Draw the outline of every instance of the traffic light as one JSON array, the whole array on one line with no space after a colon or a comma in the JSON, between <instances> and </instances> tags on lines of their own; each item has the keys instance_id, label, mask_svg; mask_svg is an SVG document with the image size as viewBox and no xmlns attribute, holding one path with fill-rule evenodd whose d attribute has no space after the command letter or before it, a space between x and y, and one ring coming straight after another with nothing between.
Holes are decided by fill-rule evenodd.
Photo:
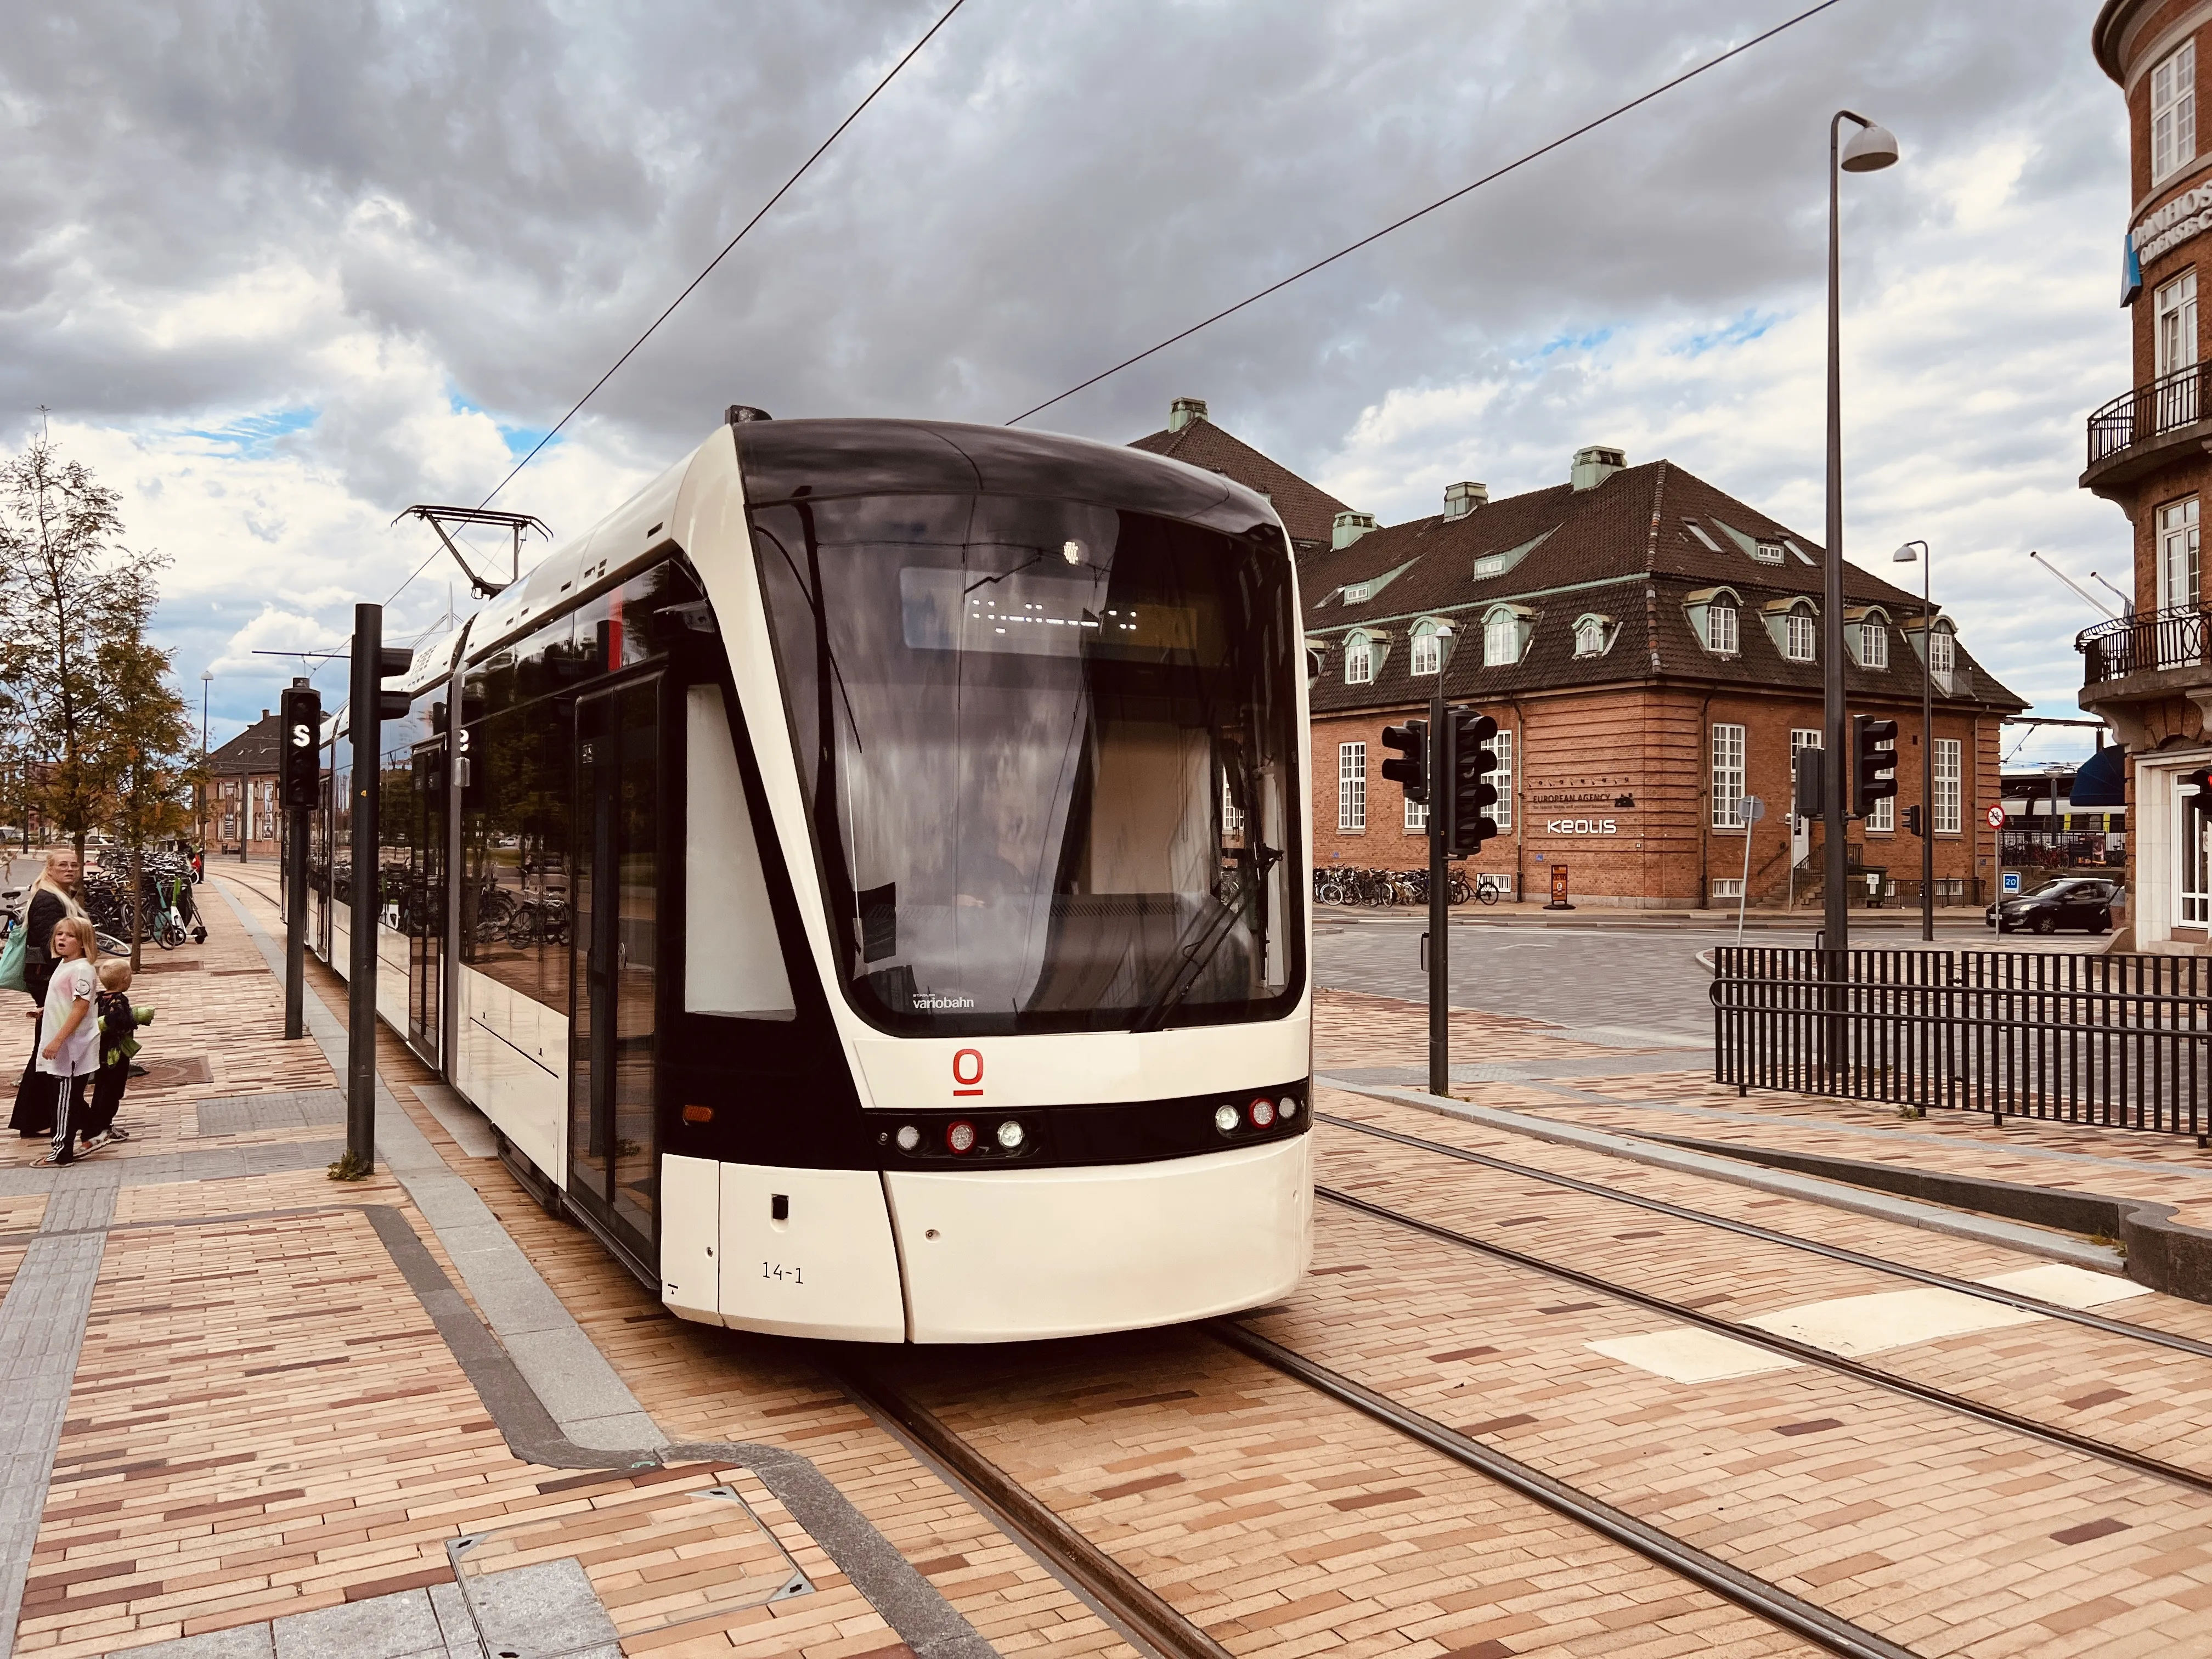
<instances>
[{"instance_id":1,"label":"traffic light","mask_svg":"<svg viewBox=\"0 0 2212 1659\"><path fill-rule=\"evenodd\" d=\"M1861 818L1868 817L1873 802L1897 794L1895 771L1898 757L1894 745L1899 729L1898 722L1861 714L1854 717L1852 735L1853 785L1852 815Z\"/></svg>"},{"instance_id":2,"label":"traffic light","mask_svg":"<svg viewBox=\"0 0 2212 1659\"><path fill-rule=\"evenodd\" d=\"M1456 706L1449 710L1445 766L1449 778L1450 809L1446 830L1449 856L1462 859L1479 853L1484 842L1499 832L1489 811L1498 801L1498 793L1489 776L1498 766L1498 755L1488 746L1499 732L1496 720L1470 707Z\"/></svg>"},{"instance_id":3,"label":"traffic light","mask_svg":"<svg viewBox=\"0 0 2212 1659\"><path fill-rule=\"evenodd\" d=\"M2204 767L2185 775L2178 781L2184 813L2193 813L2212 817L2212 767Z\"/></svg>"},{"instance_id":4,"label":"traffic light","mask_svg":"<svg viewBox=\"0 0 2212 1659\"><path fill-rule=\"evenodd\" d=\"M1913 805L1903 808L1903 814L1906 830L1912 836L1917 837L1924 835L1923 810L1920 805Z\"/></svg>"},{"instance_id":5,"label":"traffic light","mask_svg":"<svg viewBox=\"0 0 2212 1659\"><path fill-rule=\"evenodd\" d=\"M411 666L413 653L408 647L379 646L378 679L384 680L404 675ZM410 714L412 698L404 690L379 687L377 716L380 721L404 719Z\"/></svg>"},{"instance_id":6,"label":"traffic light","mask_svg":"<svg viewBox=\"0 0 2212 1659\"><path fill-rule=\"evenodd\" d=\"M1398 751L1398 757L1384 760L1380 772L1383 779L1402 784L1406 800L1413 805L1426 805L1429 798L1426 764L1427 721L1415 720L1401 726L1385 726L1381 738L1384 748Z\"/></svg>"},{"instance_id":7,"label":"traffic light","mask_svg":"<svg viewBox=\"0 0 2212 1659\"><path fill-rule=\"evenodd\" d=\"M283 807L313 809L319 805L321 707L319 695L312 688L295 685L281 692L279 710L281 734L280 787L281 803Z\"/></svg>"},{"instance_id":8,"label":"traffic light","mask_svg":"<svg viewBox=\"0 0 2212 1659\"><path fill-rule=\"evenodd\" d=\"M1819 819L1824 816L1826 790L1826 784L1825 750L1816 745L1798 749L1793 757L1794 813L1802 819Z\"/></svg>"}]
</instances>

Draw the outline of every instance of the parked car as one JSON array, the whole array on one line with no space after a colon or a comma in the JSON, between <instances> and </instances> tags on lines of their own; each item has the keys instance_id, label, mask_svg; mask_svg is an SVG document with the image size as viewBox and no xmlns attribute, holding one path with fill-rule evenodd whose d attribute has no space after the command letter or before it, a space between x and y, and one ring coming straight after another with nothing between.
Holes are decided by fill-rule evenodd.
<instances>
[{"instance_id":1,"label":"parked car","mask_svg":"<svg viewBox=\"0 0 2212 1659\"><path fill-rule=\"evenodd\" d=\"M2022 928L2040 934L2051 934L2063 928L2077 928L2099 935L2112 929L2113 909L2125 903L2123 884L2095 878L2058 879L2033 893L2005 897L1985 910L1985 923L2002 933Z\"/></svg>"}]
</instances>

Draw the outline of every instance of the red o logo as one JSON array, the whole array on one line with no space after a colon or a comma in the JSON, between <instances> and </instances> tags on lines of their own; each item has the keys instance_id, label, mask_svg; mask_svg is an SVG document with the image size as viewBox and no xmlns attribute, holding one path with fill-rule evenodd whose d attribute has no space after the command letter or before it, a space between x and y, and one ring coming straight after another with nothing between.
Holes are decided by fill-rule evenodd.
<instances>
[{"instance_id":1,"label":"red o logo","mask_svg":"<svg viewBox=\"0 0 2212 1659\"><path fill-rule=\"evenodd\" d=\"M984 1072L984 1060L980 1051L971 1047L957 1051L952 1059L952 1072L955 1083L963 1086L955 1091L963 1094L979 1094L982 1092L980 1087Z\"/></svg>"}]
</instances>

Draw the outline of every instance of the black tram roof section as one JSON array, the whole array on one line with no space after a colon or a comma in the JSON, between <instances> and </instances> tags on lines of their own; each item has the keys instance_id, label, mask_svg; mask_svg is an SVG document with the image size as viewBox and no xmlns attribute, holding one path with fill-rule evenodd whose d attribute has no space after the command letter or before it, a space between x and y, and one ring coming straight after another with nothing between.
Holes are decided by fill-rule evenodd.
<instances>
[{"instance_id":1,"label":"black tram roof section","mask_svg":"<svg viewBox=\"0 0 2212 1659\"><path fill-rule=\"evenodd\" d=\"M749 507L773 506L801 500L879 495L982 495L1074 500L1188 522L1238 535L1279 523L1264 496L1221 475L1122 446L1065 434L960 422L876 418L823 418L751 422L732 426Z\"/></svg>"}]
</instances>

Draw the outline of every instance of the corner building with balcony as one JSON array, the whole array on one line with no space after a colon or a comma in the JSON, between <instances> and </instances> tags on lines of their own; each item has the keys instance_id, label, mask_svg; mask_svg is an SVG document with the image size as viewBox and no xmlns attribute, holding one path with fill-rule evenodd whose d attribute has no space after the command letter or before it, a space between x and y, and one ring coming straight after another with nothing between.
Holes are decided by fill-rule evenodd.
<instances>
[{"instance_id":1,"label":"corner building with balcony","mask_svg":"<svg viewBox=\"0 0 2212 1659\"><path fill-rule=\"evenodd\" d=\"M2108 720L2128 752L2129 878L2133 947L2150 951L2212 951L2212 814L2191 804L2184 780L2212 762L2212 653L2203 589L2200 529L2212 483L2212 390L2204 379L2212 355L2198 315L2199 285L2211 276L2212 225L2212 147L2201 143L2198 111L2212 70L2212 4L2203 0L2106 0L2092 28L2095 60L2123 90L2130 118L2130 204L2121 301L2132 311L2133 388L2089 416L2083 487L2120 507L2133 527L2134 614L2083 631L2083 708Z\"/></svg>"},{"instance_id":2,"label":"corner building with balcony","mask_svg":"<svg viewBox=\"0 0 2212 1659\"><path fill-rule=\"evenodd\" d=\"M1296 546L1308 646L1320 669L1310 692L1312 823L1316 866L1407 870L1426 864L1426 817L1381 775L1382 726L1423 717L1441 670L1448 696L1497 718L1500 835L1460 868L1503 882L1516 897L1544 898L1564 864L1571 903L1634 908L1733 907L1745 890L1746 797L1766 802L1768 817L1750 828L1748 892L1753 905L1811 904L1820 898L1821 830L1790 819L1792 756L1821 742L1820 547L1669 461L1631 466L1618 449L1584 448L1557 484L1492 501L1480 483L1449 484L1438 515L1381 528L1371 514L1340 507L1321 541L1319 513L1331 499L1209 423L1197 399L1177 399L1182 453L1273 496ZM1979 906L1993 896L1996 834L1984 815L2000 799L1999 730L2026 703L1969 658L1940 608L1846 562L1845 678L1850 710L1898 721L1898 796L1848 830L1856 903L1877 878L1887 902L1917 904L1921 854L1905 809L1922 803L1922 657L1932 650L1936 902Z\"/></svg>"}]
</instances>

